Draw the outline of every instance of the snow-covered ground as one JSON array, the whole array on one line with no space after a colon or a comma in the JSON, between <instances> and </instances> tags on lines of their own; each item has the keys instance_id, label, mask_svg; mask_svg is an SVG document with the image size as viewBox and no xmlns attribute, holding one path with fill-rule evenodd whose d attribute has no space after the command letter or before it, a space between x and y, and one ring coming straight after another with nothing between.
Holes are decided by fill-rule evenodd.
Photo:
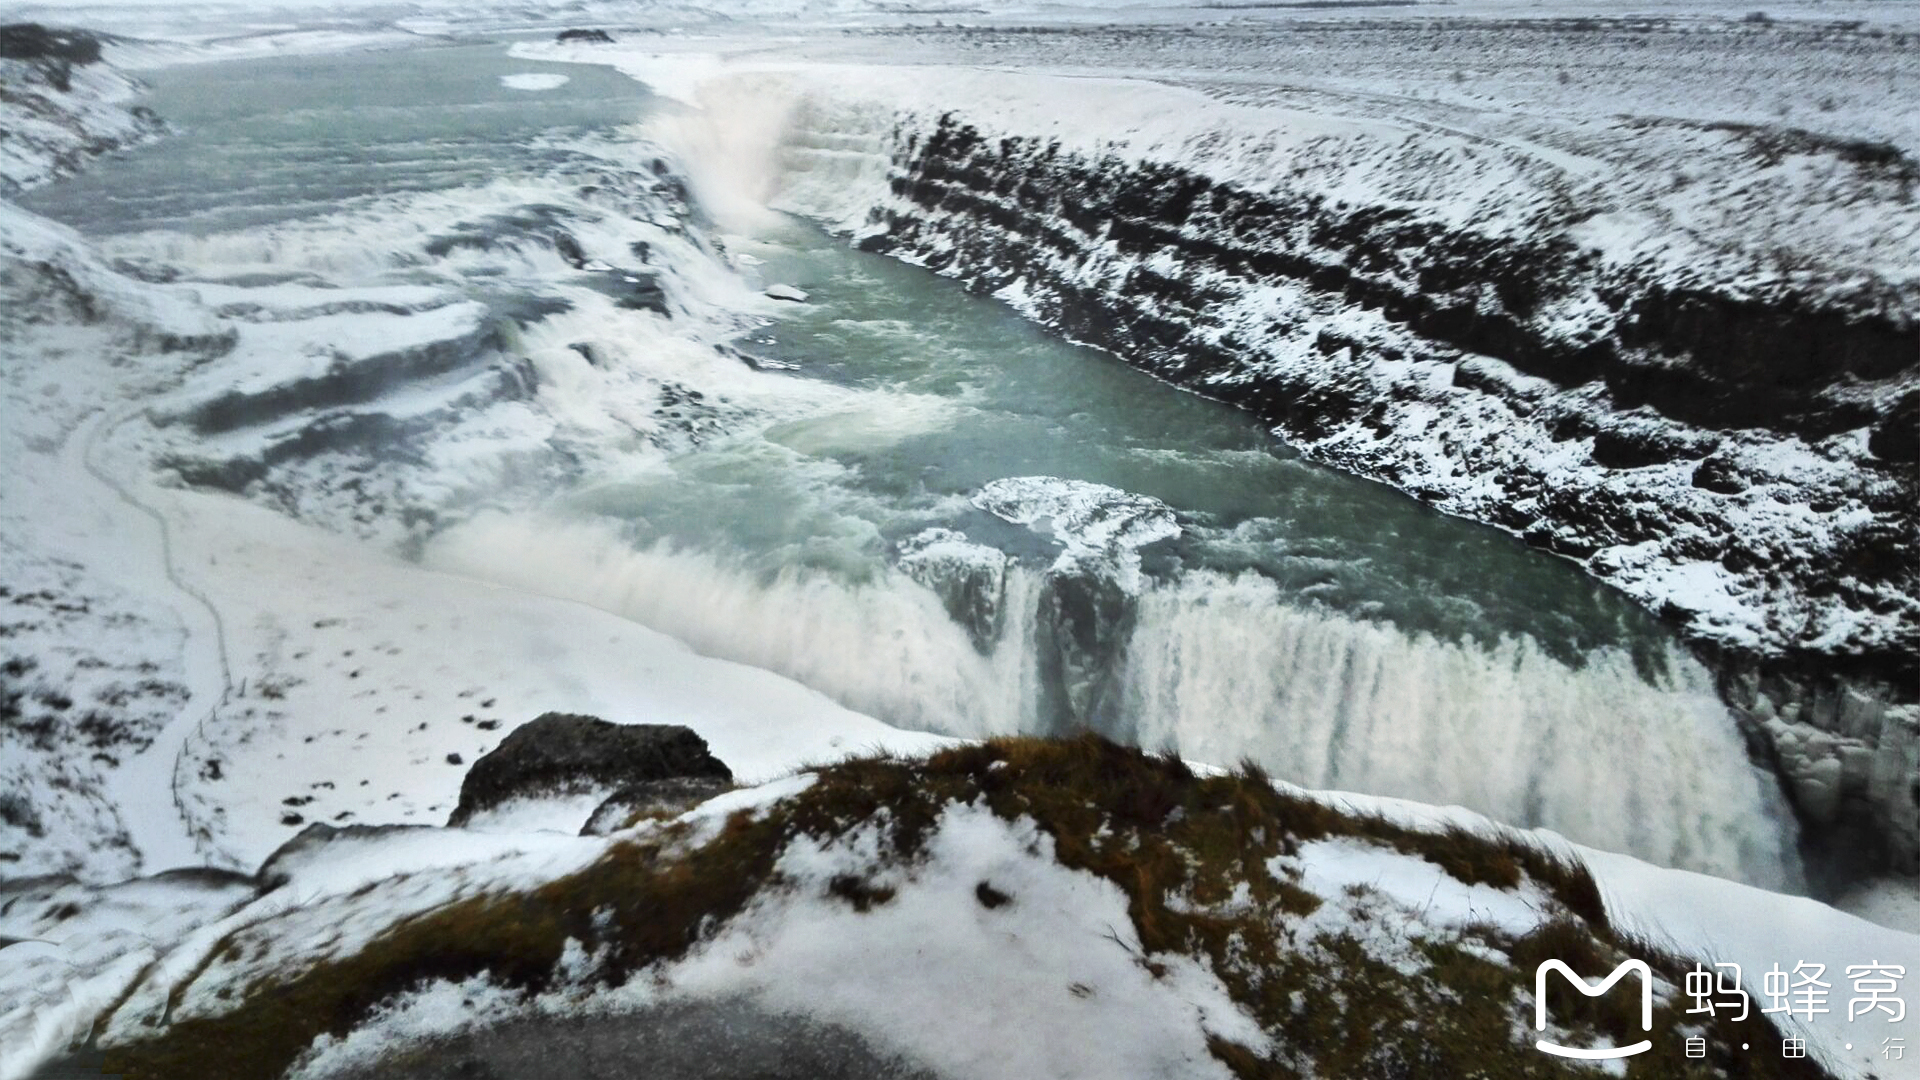
<instances>
[{"instance_id":1,"label":"snow-covered ground","mask_svg":"<svg viewBox=\"0 0 1920 1080\"><path fill-rule=\"evenodd\" d=\"M1 439L10 467L0 482L0 540L4 540L6 727L0 734L0 850L8 875L74 872L97 882L206 862L249 869L307 821L443 821L464 769L511 725L558 707L628 720L697 723L747 779L873 747L927 748L940 740L894 730L774 675L697 656L667 637L579 605L434 573L231 497L185 489L177 477L228 488L292 450L311 474L276 501L279 508L399 544L410 525L363 512L370 495L354 465L355 431L415 436L426 448L413 469L370 481L408 489L417 503L499 496L555 467L557 446L573 461L693 438L718 410L662 406L661 385L709 368L700 385L762 397L756 409L807 398L806 388L757 386L741 363L592 288L579 290L580 309L523 342L525 375L500 355L500 320L450 289L417 284L309 285L290 270L358 265L392 217L373 210L355 236L335 221L279 231L223 254L227 273L243 278L257 264L267 283L146 283L111 267L73 231L0 202L0 292L6 299ZM670 288L680 311L747 311L770 302L695 251L680 226L655 207L578 258L589 276L621 277L593 257L629 260L628 237L643 237L682 269ZM130 85L110 72L75 79L61 138L6 142L10 175L41 180L110 145L89 124L117 133ZM425 197L399 225L417 245L421 220L486 221L531 197L508 182L477 197ZM573 346L584 339L605 358L644 356L650 364L595 368ZM122 252L142 260L206 257L204 252L138 249ZM742 314L692 322L719 334ZM369 405L365 389L398 383L394 392ZM525 257L565 268L545 247Z\"/></svg>"},{"instance_id":2,"label":"snow-covered ground","mask_svg":"<svg viewBox=\"0 0 1920 1080\"><path fill-rule=\"evenodd\" d=\"M250 869L306 822L444 823L469 763L494 747L510 727L546 710L571 711L632 723L678 723L695 728L743 780L778 777L798 765L882 748L914 753L948 741L893 729L768 672L699 656L671 638L592 608L419 569L229 497L169 492L166 513L177 525L184 575L204 587L229 626L236 676L247 684L189 738L179 765L187 817L210 836L223 864Z\"/></svg>"},{"instance_id":3,"label":"snow-covered ground","mask_svg":"<svg viewBox=\"0 0 1920 1080\"><path fill-rule=\"evenodd\" d=\"M406 354L396 330L431 343L471 336L473 312L449 303L385 325L379 313L353 316L351 329L299 288L225 292L143 286L87 260L72 233L6 208L11 244L42 243L20 262L72 258L91 302L163 311L180 339L196 332L211 348L143 355L139 368L108 359L152 327L130 320L91 328L15 326L23 359L54 365L11 368L6 434L19 467L7 473L8 584L21 615L8 643L24 663L16 675L31 722L15 730L6 761L19 809L11 848L18 871L88 870L96 879L196 861L179 838L192 831L205 857L249 869L305 821L443 820L463 770L447 765L449 755L478 756L499 738L488 733L554 707L641 721L695 722L745 777L769 776L804 762L880 746L915 749L935 742L885 727L776 676L697 656L665 636L585 607L428 572L231 497L155 485L147 466L181 420L154 430L145 416L171 417L194 403L248 395L248 372L274 357L273 387L311 377L283 359L322 349L321 375L352 369L339 358L365 339L376 360ZM475 470L516 453L515 429L545 439L552 423L510 403ZM207 304L240 296L281 305L286 321L225 323ZM118 786L141 796L113 806L95 802L100 780L61 781L75 769L137 777ZM102 751L89 759L71 753L66 716L114 707L114 723L74 722ZM352 296L362 305L424 299L375 291ZM457 483L458 456L434 473L439 483ZM129 722L119 710L151 699L145 719ZM120 834L151 829L151 843Z\"/></svg>"},{"instance_id":4,"label":"snow-covered ground","mask_svg":"<svg viewBox=\"0 0 1920 1080\"><path fill-rule=\"evenodd\" d=\"M155 134L161 124L155 116L134 104L138 85L121 71L99 63L75 65L61 56L32 58L11 55L0 58L0 86L7 87L6 124L0 131L0 197L75 170L91 155L136 143Z\"/></svg>"}]
</instances>

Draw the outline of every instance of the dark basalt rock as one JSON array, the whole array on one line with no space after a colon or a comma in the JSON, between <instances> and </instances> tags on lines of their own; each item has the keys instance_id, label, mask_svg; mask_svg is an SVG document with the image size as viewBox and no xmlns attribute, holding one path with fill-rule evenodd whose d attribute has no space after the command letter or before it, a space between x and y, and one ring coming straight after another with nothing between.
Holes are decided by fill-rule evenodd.
<instances>
[{"instance_id":1,"label":"dark basalt rock","mask_svg":"<svg viewBox=\"0 0 1920 1080\"><path fill-rule=\"evenodd\" d=\"M0 27L0 59L33 60L52 60L82 66L98 62L101 58L101 43L97 37L84 31L69 29L53 29L37 23L15 23Z\"/></svg>"},{"instance_id":2,"label":"dark basalt rock","mask_svg":"<svg viewBox=\"0 0 1920 1080\"><path fill-rule=\"evenodd\" d=\"M1655 282L1624 281L1608 286L1616 311L1582 338L1527 318L1549 298L1591 275L1593 256L1547 230L1538 237L1485 236L1422 221L1403 208L1331 207L1310 199L1288 204L1156 164L1125 168L1054 153L1032 138L987 139L949 117L917 145L893 192L927 210L968 216L991 228L949 238L946 250L924 261L988 291L1024 275L1059 295L1047 321L1179 382L1205 373L1207 311L1216 291L1190 284L1215 270L1237 278L1299 281L1407 325L1441 346L1503 360L1519 370L1569 387L1604 378L1623 409L1647 403L1669 418L1714 427L1760 426L1819 438L1874 421L1858 407L1823 392L1847 380L1884 378L1920 363L1915 326L1876 309L1898 305L1867 295L1842 308L1796 293L1737 298ZM1094 294L1064 286L1048 262L1081 258L1098 238L1114 242L1124 255L1167 254L1195 271L1177 280L1132 267L1125 280ZM914 250L936 224L883 212L887 233L862 246Z\"/></svg>"},{"instance_id":3,"label":"dark basalt rock","mask_svg":"<svg viewBox=\"0 0 1920 1080\"><path fill-rule=\"evenodd\" d=\"M216 867L188 866L162 871L148 876L144 880L197 887L215 890L237 886L252 886L257 884L258 876Z\"/></svg>"},{"instance_id":4,"label":"dark basalt rock","mask_svg":"<svg viewBox=\"0 0 1920 1080\"><path fill-rule=\"evenodd\" d=\"M729 768L711 754L703 738L681 725L623 725L580 714L547 713L511 732L496 749L475 761L463 781L459 802L448 821L451 826L463 825L476 814L516 798L549 796L596 789L618 789L643 782L677 778L707 778L727 783L733 777Z\"/></svg>"},{"instance_id":5,"label":"dark basalt rock","mask_svg":"<svg viewBox=\"0 0 1920 1080\"><path fill-rule=\"evenodd\" d=\"M659 275L648 272L629 272L623 276L622 282L626 287L618 302L623 307L636 310L649 310L669 319L672 314L665 291L659 280Z\"/></svg>"},{"instance_id":6,"label":"dark basalt rock","mask_svg":"<svg viewBox=\"0 0 1920 1080\"><path fill-rule=\"evenodd\" d=\"M1870 430L1868 445L1870 453L1883 460L1909 466L1920 464L1920 393L1910 393L1904 397L1892 413Z\"/></svg>"},{"instance_id":7,"label":"dark basalt rock","mask_svg":"<svg viewBox=\"0 0 1920 1080\"><path fill-rule=\"evenodd\" d=\"M33 838L44 837L44 826L32 803L23 792L16 791L0 792L0 823L23 831ZM18 713L16 708L7 720L17 719Z\"/></svg>"},{"instance_id":8,"label":"dark basalt rock","mask_svg":"<svg viewBox=\"0 0 1920 1080\"><path fill-rule=\"evenodd\" d=\"M581 836L601 836L619 830L642 814L676 814L724 793L733 787L729 781L713 777L674 777L629 785L614 792L595 810L581 830Z\"/></svg>"},{"instance_id":9,"label":"dark basalt rock","mask_svg":"<svg viewBox=\"0 0 1920 1080\"><path fill-rule=\"evenodd\" d=\"M615 42L614 38L604 30L598 29L572 28L559 32L556 36L556 41L561 43L572 42L600 44L611 44Z\"/></svg>"},{"instance_id":10,"label":"dark basalt rock","mask_svg":"<svg viewBox=\"0 0 1920 1080\"><path fill-rule=\"evenodd\" d=\"M1094 724L1110 682L1116 656L1132 628L1137 599L1103 568L1087 568L1071 572L1050 572L1038 600L1040 673L1057 733L1063 734Z\"/></svg>"},{"instance_id":11,"label":"dark basalt rock","mask_svg":"<svg viewBox=\"0 0 1920 1080\"><path fill-rule=\"evenodd\" d=\"M1598 464L1611 468L1638 468L1668 463L1677 460L1703 458L1715 448L1715 441L1709 436L1688 436L1679 432L1633 427L1612 427L1598 431L1595 435L1590 457Z\"/></svg>"},{"instance_id":12,"label":"dark basalt rock","mask_svg":"<svg viewBox=\"0 0 1920 1080\"><path fill-rule=\"evenodd\" d=\"M1695 487L1721 494L1733 495L1743 492L1751 485L1733 464L1721 458L1710 457L1698 463L1691 477L1691 483Z\"/></svg>"},{"instance_id":13,"label":"dark basalt rock","mask_svg":"<svg viewBox=\"0 0 1920 1080\"><path fill-rule=\"evenodd\" d=\"M949 530L933 528L900 544L901 567L909 576L938 595L950 617L967 630L974 649L982 655L990 655L999 636L1004 618L1007 568L1010 560L997 550L970 545L963 534ZM940 544L966 545L965 553L943 558L938 555Z\"/></svg>"},{"instance_id":14,"label":"dark basalt rock","mask_svg":"<svg viewBox=\"0 0 1920 1080\"><path fill-rule=\"evenodd\" d=\"M582 269L588 260L586 255L578 240L571 232L560 230L553 235L553 242L555 250L568 265L575 269Z\"/></svg>"}]
</instances>

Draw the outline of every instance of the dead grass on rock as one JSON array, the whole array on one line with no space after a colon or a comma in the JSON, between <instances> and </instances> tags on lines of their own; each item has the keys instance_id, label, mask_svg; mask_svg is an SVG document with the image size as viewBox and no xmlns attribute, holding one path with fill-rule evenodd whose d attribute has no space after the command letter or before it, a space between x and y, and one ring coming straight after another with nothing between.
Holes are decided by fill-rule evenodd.
<instances>
[{"instance_id":1,"label":"dead grass on rock","mask_svg":"<svg viewBox=\"0 0 1920 1080\"><path fill-rule=\"evenodd\" d=\"M549 987L569 939L599 958L595 977L612 986L682 954L726 924L763 890L790 887L776 872L779 854L798 837L824 842L879 823L887 841L874 872L913 868L948 805L981 803L1005 819L1031 818L1063 865L1110 880L1126 896L1142 969L1159 978L1177 956L1208 966L1268 1035L1270 1047L1251 1048L1213 1037L1212 1053L1240 1078L1454 1078L1589 1077L1591 1073L1531 1047L1531 979L1539 959L1558 958L1596 979L1627 955L1642 956L1674 987L1692 965L1616 933L1607 923L1597 886L1585 869L1513 835L1418 831L1276 789L1256 767L1201 778L1180 761L1087 736L1062 740L1013 738L945 750L921 761L869 757L821 767L810 789L759 814L736 812L713 839L691 846L686 825L658 827L621 842L587 870L519 892L479 895L397 923L359 953L276 974L235 994L229 1012L175 1022L136 1042L108 1048L107 1068L134 1080L247 1080L279 1076L319 1035L344 1035L394 996L431 982L479 976L533 992ZM1529 881L1553 899L1554 916L1530 934L1511 940L1493 926L1407 935L1415 963L1387 963L1352 933L1311 932L1306 921L1330 901L1269 868L1269 861L1329 837L1348 837L1428 860L1463 882L1513 889ZM1709 1059L1683 1062L1663 1054L1656 1076L1818 1078L1826 1075L1811 1061L1770 1061L1732 1048L1780 1038L1761 1017L1740 1025L1685 1016L1678 995L1656 1013L1656 1043L1675 1050L1688 1020L1707 1032ZM1565 991L1550 1000L1558 1023L1589 1043L1643 1038L1630 994L1591 999ZM894 887L846 874L829 882L828 894L865 913L892 902ZM989 908L1020 901L981 881L975 897Z\"/></svg>"}]
</instances>

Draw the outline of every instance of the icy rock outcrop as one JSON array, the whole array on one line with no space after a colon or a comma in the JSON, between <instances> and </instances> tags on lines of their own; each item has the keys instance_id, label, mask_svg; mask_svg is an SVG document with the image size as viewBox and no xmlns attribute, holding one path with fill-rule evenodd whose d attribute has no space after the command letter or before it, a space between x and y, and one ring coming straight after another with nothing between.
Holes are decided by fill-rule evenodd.
<instances>
[{"instance_id":1,"label":"icy rock outcrop","mask_svg":"<svg viewBox=\"0 0 1920 1080\"><path fill-rule=\"evenodd\" d=\"M995 547L971 542L964 534L947 528L929 528L899 543L897 563L908 575L937 594L954 620L966 629L975 648L984 655L989 652L999 637L1003 622L1007 573L1010 557Z\"/></svg>"},{"instance_id":2,"label":"icy rock outcrop","mask_svg":"<svg viewBox=\"0 0 1920 1080\"><path fill-rule=\"evenodd\" d=\"M1053 567L1058 571L1089 563L1107 564L1125 587L1136 590L1140 586L1139 548L1178 536L1181 531L1171 508L1159 500L1090 482L1038 476L1005 478L989 483L974 496L973 504L1009 522L1023 526L1058 543L1064 549Z\"/></svg>"},{"instance_id":3,"label":"icy rock outcrop","mask_svg":"<svg viewBox=\"0 0 1920 1080\"><path fill-rule=\"evenodd\" d=\"M480 812L513 800L601 790L608 792L649 781L683 778L731 781L731 770L709 752L705 740L684 725L624 725L578 714L547 713L515 729L493 750L475 762L463 780L458 803L449 820L449 826L460 826Z\"/></svg>"},{"instance_id":4,"label":"icy rock outcrop","mask_svg":"<svg viewBox=\"0 0 1920 1080\"><path fill-rule=\"evenodd\" d=\"M970 500L976 508L1026 530L1053 555L1038 571L1038 589L1014 593L1008 583L1022 559L949 528L929 528L897 544L896 563L907 575L933 591L983 656L993 654L1012 615L1029 615L1043 701L1039 709L1053 731L1072 731L1093 723L1133 623L1136 600L1145 584L1139 549L1181 534L1173 509L1156 499L1091 482L1045 476L1005 477L983 486ZM1030 611L1009 612L1010 603L1030 607Z\"/></svg>"},{"instance_id":5,"label":"icy rock outcrop","mask_svg":"<svg viewBox=\"0 0 1920 1080\"><path fill-rule=\"evenodd\" d=\"M1094 483L1050 477L1013 477L993 481L974 495L974 505L1060 545L1062 551L1046 570L1037 602L1036 634L1041 678L1052 700L1047 707L1059 731L1070 731L1094 721L1117 657L1131 630L1135 602L1144 584L1140 548L1181 534L1172 508L1157 499Z\"/></svg>"}]
</instances>

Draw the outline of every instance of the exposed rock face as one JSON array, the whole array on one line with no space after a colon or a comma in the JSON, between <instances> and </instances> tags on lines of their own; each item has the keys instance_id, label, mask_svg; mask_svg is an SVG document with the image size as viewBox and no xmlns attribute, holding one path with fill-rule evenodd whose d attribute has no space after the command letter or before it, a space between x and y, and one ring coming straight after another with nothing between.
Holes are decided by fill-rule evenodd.
<instances>
[{"instance_id":1,"label":"exposed rock face","mask_svg":"<svg viewBox=\"0 0 1920 1080\"><path fill-rule=\"evenodd\" d=\"M1096 723L1104 696L1116 672L1115 660L1132 630L1136 600L1144 584L1141 549L1182 533L1171 507L1157 499L1090 482L1043 476L1001 478L984 486L972 499L975 506L1041 537L1060 552L1045 570L1036 602L1035 644L1046 701L1043 707L1059 734L1074 731Z\"/></svg>"},{"instance_id":2,"label":"exposed rock face","mask_svg":"<svg viewBox=\"0 0 1920 1080\"><path fill-rule=\"evenodd\" d=\"M995 547L970 542L964 535L952 529L930 528L899 543L898 564L907 574L939 595L950 616L967 630L977 651L987 654L999 636L1004 616L1006 577L1010 557Z\"/></svg>"},{"instance_id":3,"label":"exposed rock face","mask_svg":"<svg viewBox=\"0 0 1920 1080\"><path fill-rule=\"evenodd\" d=\"M101 58L100 42L96 37L83 31L52 29L36 23L17 23L0 27L0 59L39 60L63 61L69 64L82 65L98 62Z\"/></svg>"},{"instance_id":4,"label":"exposed rock face","mask_svg":"<svg viewBox=\"0 0 1920 1080\"><path fill-rule=\"evenodd\" d=\"M496 749L476 761L463 781L459 801L448 823L459 827L475 814L513 799L586 792L595 789L618 789L645 782L677 778L707 778L722 782L731 781L731 769L710 754L706 742L690 729L677 725L624 725L575 714L547 713L514 730Z\"/></svg>"},{"instance_id":5,"label":"exposed rock face","mask_svg":"<svg viewBox=\"0 0 1920 1080\"><path fill-rule=\"evenodd\" d=\"M1446 511L1486 521L1584 565L1665 616L1716 662L1759 754L1780 768L1818 851L1828 839L1872 836L1870 863L1920 870L1919 759L1920 556L1914 513L1920 497L1913 454L1920 398L1907 388L1920 372L1916 298L1867 274L1847 281L1799 275L1732 282L1651 262L1613 261L1573 239L1579 206L1530 229L1489 232L1415 211L1241 187L1181 167L1067 153L1055 142L985 133L949 115L926 121L905 114L894 132L890 192L874 206L858 241L1002 296L1063 335L1112 350L1132 365L1257 413L1312 458L1393 484ZM1804 152L1835 155L1866 177L1920 175L1913 161L1819 144Z\"/></svg>"},{"instance_id":6,"label":"exposed rock face","mask_svg":"<svg viewBox=\"0 0 1920 1080\"><path fill-rule=\"evenodd\" d=\"M137 84L101 62L101 40L85 31L49 28L32 22L0 26L0 136L0 196L7 196L78 168L88 157L137 142L158 133L164 125L148 108L126 105Z\"/></svg>"}]
</instances>

